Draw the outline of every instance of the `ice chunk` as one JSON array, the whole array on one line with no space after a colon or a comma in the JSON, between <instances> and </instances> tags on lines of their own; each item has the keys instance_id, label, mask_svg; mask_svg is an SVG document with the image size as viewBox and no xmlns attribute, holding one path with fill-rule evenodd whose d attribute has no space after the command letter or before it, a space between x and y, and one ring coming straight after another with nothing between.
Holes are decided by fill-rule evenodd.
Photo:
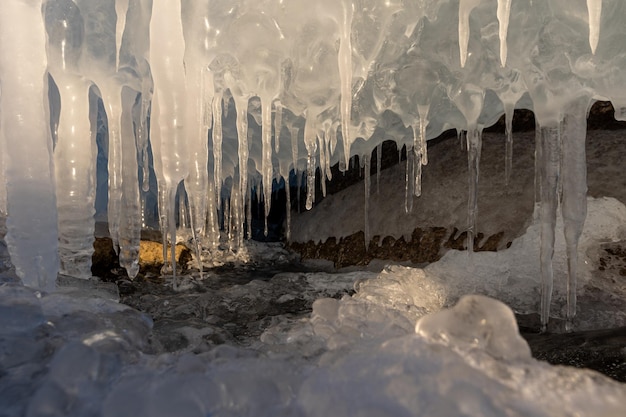
<instances>
[{"instance_id":1,"label":"ice chunk","mask_svg":"<svg viewBox=\"0 0 626 417\"><path fill-rule=\"evenodd\" d=\"M416 333L430 340L463 350L470 349L481 349L495 358L506 360L529 360L531 356L530 349L524 339L519 335L516 320L512 310L500 301L480 295L469 295L461 298L455 307L423 317L416 324Z\"/></svg>"}]
</instances>

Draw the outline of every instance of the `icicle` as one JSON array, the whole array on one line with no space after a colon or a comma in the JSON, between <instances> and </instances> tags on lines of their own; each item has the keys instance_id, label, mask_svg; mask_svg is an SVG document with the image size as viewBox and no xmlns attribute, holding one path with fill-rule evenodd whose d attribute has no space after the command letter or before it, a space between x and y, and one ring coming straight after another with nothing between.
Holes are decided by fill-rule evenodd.
<instances>
[{"instance_id":1,"label":"icicle","mask_svg":"<svg viewBox=\"0 0 626 417\"><path fill-rule=\"evenodd\" d=\"M406 159L405 182L405 213L412 213L413 203L414 179L415 179L414 172L414 165L415 161L413 149L406 149Z\"/></svg>"},{"instance_id":2,"label":"icicle","mask_svg":"<svg viewBox=\"0 0 626 417\"><path fill-rule=\"evenodd\" d=\"M511 0L497 0L498 3L497 8L497 18L499 22L499 29L500 51L500 59L502 67L506 66L507 56L507 36L509 23L511 4Z\"/></svg>"},{"instance_id":3,"label":"icicle","mask_svg":"<svg viewBox=\"0 0 626 417\"><path fill-rule=\"evenodd\" d=\"M280 135L282 127L282 112L283 108L281 103L279 100L275 100L274 103L275 110L274 123L274 139L275 151L277 155L280 150Z\"/></svg>"},{"instance_id":4,"label":"icicle","mask_svg":"<svg viewBox=\"0 0 626 417\"><path fill-rule=\"evenodd\" d=\"M265 216L265 236L267 236L267 220L271 207L271 200L273 173L271 137L272 137L272 127L271 123L272 119L272 115L271 111L272 103L270 99L266 97L261 97L262 117L262 162L263 184ZM241 191L243 192L245 197L245 191Z\"/></svg>"},{"instance_id":5,"label":"icicle","mask_svg":"<svg viewBox=\"0 0 626 417\"><path fill-rule=\"evenodd\" d=\"M514 104L510 103L504 103L505 121L506 140L505 149L505 183L507 190L510 183L510 179L512 171L513 145L512 126L512 122L514 111Z\"/></svg>"},{"instance_id":6,"label":"icicle","mask_svg":"<svg viewBox=\"0 0 626 417\"><path fill-rule=\"evenodd\" d=\"M248 160L249 156L248 137L248 99L244 97L235 97L235 103L237 111L237 127L238 145L239 167L239 173L240 177L239 182L239 194L240 198L245 198L247 186L248 174ZM243 206L243 201L241 203Z\"/></svg>"},{"instance_id":7,"label":"icicle","mask_svg":"<svg viewBox=\"0 0 626 417\"><path fill-rule=\"evenodd\" d=\"M561 151L559 122L552 125L541 128L540 146L541 150L540 170L541 174L541 192L540 215L541 232L540 253L541 291L540 317L542 331L546 330L550 312L550 308L553 285L553 268L552 261L554 250L556 219L556 215L558 204L558 186L560 179L560 157Z\"/></svg>"},{"instance_id":8,"label":"icicle","mask_svg":"<svg viewBox=\"0 0 626 417\"><path fill-rule=\"evenodd\" d=\"M471 12L478 4L480 0L460 0L459 5L459 24L458 31L459 35L460 65L463 68L467 59L470 30L469 23L469 17Z\"/></svg>"},{"instance_id":9,"label":"icicle","mask_svg":"<svg viewBox=\"0 0 626 417\"><path fill-rule=\"evenodd\" d=\"M344 160L347 166L350 156L350 150L352 142L350 130L350 126L352 102L352 58L351 31L354 6L350 0L342 0L343 10L343 19L340 23L340 42L338 56L338 62L341 87L340 111L344 154Z\"/></svg>"},{"instance_id":10,"label":"icicle","mask_svg":"<svg viewBox=\"0 0 626 417\"><path fill-rule=\"evenodd\" d=\"M310 114L305 123L304 140L307 151L307 188L306 209L310 210L313 206L315 199L315 184L316 168L317 138L316 129L312 125L317 118Z\"/></svg>"},{"instance_id":11,"label":"icicle","mask_svg":"<svg viewBox=\"0 0 626 417\"><path fill-rule=\"evenodd\" d=\"M185 42L183 34L180 2L165 0L153 0L152 15L149 28L150 54L150 67L154 83L153 111L151 115L152 135L154 139L154 130L159 130L161 167L162 173L158 174L165 180L165 184L158 184L165 187L168 198L167 215L171 242L173 285L177 290L175 251L176 237L176 227L174 219L174 208L177 186L189 173L189 160L188 135L190 131L186 125L187 105L187 89L185 76L184 59ZM154 108L154 101L158 102L158 108Z\"/></svg>"},{"instance_id":12,"label":"icicle","mask_svg":"<svg viewBox=\"0 0 626 417\"><path fill-rule=\"evenodd\" d=\"M414 158L413 167L413 184L412 191L413 195L419 197L421 193L422 153L421 139L419 134L420 128L414 124L412 127L414 139L413 141L412 156ZM407 157L408 160L408 154Z\"/></svg>"},{"instance_id":13,"label":"icicle","mask_svg":"<svg viewBox=\"0 0 626 417\"><path fill-rule=\"evenodd\" d=\"M419 123L419 142L421 157L421 165L427 165L428 163L427 145L426 128L428 126L429 120L428 122L429 105L418 105Z\"/></svg>"},{"instance_id":14,"label":"icicle","mask_svg":"<svg viewBox=\"0 0 626 417\"><path fill-rule=\"evenodd\" d=\"M382 164L382 143L379 143L376 148L377 156L376 182L377 186L377 194L380 194L380 180Z\"/></svg>"},{"instance_id":15,"label":"icicle","mask_svg":"<svg viewBox=\"0 0 626 417\"><path fill-rule=\"evenodd\" d=\"M121 214L122 190L123 175L122 168L122 146L121 127L122 109L121 88L112 81L104 85L100 85L100 89L103 95L103 100L107 115L108 122L109 148L108 157L109 193L107 210L109 231L116 254L119 254L119 223Z\"/></svg>"},{"instance_id":16,"label":"icicle","mask_svg":"<svg viewBox=\"0 0 626 417\"><path fill-rule=\"evenodd\" d=\"M365 190L364 203L364 227L365 247L366 251L368 250L370 241L371 239L370 235L369 216L369 208L370 186L371 181L370 176L370 163L371 163L369 155L363 155L364 165L364 177Z\"/></svg>"},{"instance_id":17,"label":"icicle","mask_svg":"<svg viewBox=\"0 0 626 417\"><path fill-rule=\"evenodd\" d=\"M327 180L332 180L332 172L330 163L331 157L334 151L334 147L336 146L336 135L337 125L329 122L324 124L324 132L323 130L324 138L323 145L325 148L325 156L324 169Z\"/></svg>"},{"instance_id":18,"label":"icicle","mask_svg":"<svg viewBox=\"0 0 626 417\"><path fill-rule=\"evenodd\" d=\"M133 280L139 272L139 254L141 230L141 208L138 178L137 152L133 124L133 107L137 94L125 87L122 91L122 111L121 126L122 148L122 172L124 179L122 186L123 197L120 209L119 232L119 264L126 269L128 276Z\"/></svg>"},{"instance_id":19,"label":"icicle","mask_svg":"<svg viewBox=\"0 0 626 417\"><path fill-rule=\"evenodd\" d=\"M482 130L474 126L468 128L466 135L467 140L468 160L469 186L468 195L469 193L468 204L468 223L467 238L468 240L467 247L470 254L474 251L474 239L476 232L476 226L478 206L479 165L480 161L482 142Z\"/></svg>"},{"instance_id":20,"label":"icicle","mask_svg":"<svg viewBox=\"0 0 626 417\"><path fill-rule=\"evenodd\" d=\"M541 127L537 119L535 119L535 153L534 157L535 165L534 192L535 198L535 203L540 202L541 200L542 178L542 163L543 159L542 150Z\"/></svg>"},{"instance_id":21,"label":"icicle","mask_svg":"<svg viewBox=\"0 0 626 417\"><path fill-rule=\"evenodd\" d=\"M297 203L298 213L302 212L301 211L301 190L303 185L302 182L303 182L302 175L304 174L296 169L295 172L297 179Z\"/></svg>"},{"instance_id":22,"label":"icicle","mask_svg":"<svg viewBox=\"0 0 626 417\"><path fill-rule=\"evenodd\" d=\"M298 138L299 128L291 125L290 130L292 149L292 156L293 170L297 172L298 166L297 168L298 158Z\"/></svg>"},{"instance_id":23,"label":"icicle","mask_svg":"<svg viewBox=\"0 0 626 417\"><path fill-rule=\"evenodd\" d=\"M207 225L205 229L205 235L208 239L209 244L211 248L216 248L219 244L219 228L217 218L216 199L215 186L213 181L209 181L208 186L207 216Z\"/></svg>"},{"instance_id":24,"label":"icicle","mask_svg":"<svg viewBox=\"0 0 626 417\"><path fill-rule=\"evenodd\" d=\"M599 39L600 28L601 22L602 0L587 0L587 4L589 20L589 43L591 48L592 54L596 54L595 53Z\"/></svg>"},{"instance_id":25,"label":"icicle","mask_svg":"<svg viewBox=\"0 0 626 417\"><path fill-rule=\"evenodd\" d=\"M322 193L322 197L326 197L326 167L327 163L326 148L324 140L319 134L317 137L319 143L320 165L320 175L321 173L320 181Z\"/></svg>"},{"instance_id":26,"label":"icicle","mask_svg":"<svg viewBox=\"0 0 626 417\"><path fill-rule=\"evenodd\" d=\"M218 92L214 97L212 102L213 106L213 121L212 136L213 144L214 166L214 186L217 199L217 204L220 208L221 198L222 170L222 93Z\"/></svg>"},{"instance_id":27,"label":"icicle","mask_svg":"<svg viewBox=\"0 0 626 417\"><path fill-rule=\"evenodd\" d=\"M119 70L119 63L121 44L126 22L126 16L128 9L129 4L129 0L115 0L115 9L117 18L116 23L116 70Z\"/></svg>"},{"instance_id":28,"label":"icicle","mask_svg":"<svg viewBox=\"0 0 626 417\"><path fill-rule=\"evenodd\" d=\"M562 159L561 163L563 195L561 208L563 217L568 265L566 329L571 330L572 320L576 314L576 293L577 287L578 243L584 224L587 212L587 172L585 143L587 127L587 110L589 103L589 99L585 97L572 103L566 110L563 122L562 141Z\"/></svg>"},{"instance_id":29,"label":"icicle","mask_svg":"<svg viewBox=\"0 0 626 417\"><path fill-rule=\"evenodd\" d=\"M285 233L286 241L289 242L291 238L291 209L290 180L289 173L285 180L286 202L286 228Z\"/></svg>"},{"instance_id":30,"label":"icicle","mask_svg":"<svg viewBox=\"0 0 626 417\"><path fill-rule=\"evenodd\" d=\"M253 195L252 191L250 187L248 187L247 191L247 195L246 202L247 200L246 208L246 212L247 232L247 238L248 240L252 239L252 201Z\"/></svg>"},{"instance_id":31,"label":"icicle","mask_svg":"<svg viewBox=\"0 0 626 417\"><path fill-rule=\"evenodd\" d=\"M94 161L96 152L94 148L95 142L90 142L91 136L89 93L90 83L78 76L55 71L55 80L58 86L62 104L58 128L58 139L54 154L54 160L58 216L60 273L86 279L91 278L91 259L93 254L95 185L93 181L95 173Z\"/></svg>"},{"instance_id":32,"label":"icicle","mask_svg":"<svg viewBox=\"0 0 626 417\"><path fill-rule=\"evenodd\" d=\"M6 164L5 160L6 151L4 146L5 142L4 132L0 126L0 218L3 218L7 216L6 183L5 168ZM0 236L0 240L4 238L4 236ZM1 97L1 90L0 95Z\"/></svg>"},{"instance_id":33,"label":"icicle","mask_svg":"<svg viewBox=\"0 0 626 417\"><path fill-rule=\"evenodd\" d=\"M184 186L184 183L180 183L177 191L179 203L178 208L178 229L181 230L190 229L190 223L188 207L187 200L188 202L188 195Z\"/></svg>"}]
</instances>

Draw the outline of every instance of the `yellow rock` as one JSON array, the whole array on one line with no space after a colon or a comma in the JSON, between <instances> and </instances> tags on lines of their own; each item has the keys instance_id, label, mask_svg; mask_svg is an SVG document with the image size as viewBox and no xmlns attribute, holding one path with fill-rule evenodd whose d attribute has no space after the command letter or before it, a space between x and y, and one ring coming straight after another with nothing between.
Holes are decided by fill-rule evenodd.
<instances>
[{"instance_id":1,"label":"yellow rock","mask_svg":"<svg viewBox=\"0 0 626 417\"><path fill-rule=\"evenodd\" d=\"M163 257L163 246L161 243L150 241L146 241L142 240L140 243L139 260L140 267L149 267L162 266L164 262ZM175 245L175 256L177 264L183 266L182 263L187 261L190 254L188 249L182 244ZM168 244L168 258L171 250L171 248Z\"/></svg>"}]
</instances>

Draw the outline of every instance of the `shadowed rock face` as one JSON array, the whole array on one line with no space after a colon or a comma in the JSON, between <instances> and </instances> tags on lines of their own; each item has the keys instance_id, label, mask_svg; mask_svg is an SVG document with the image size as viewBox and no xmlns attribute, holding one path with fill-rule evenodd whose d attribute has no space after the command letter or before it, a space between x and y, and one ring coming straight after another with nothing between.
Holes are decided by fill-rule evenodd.
<instances>
[{"instance_id":1,"label":"shadowed rock face","mask_svg":"<svg viewBox=\"0 0 626 417\"><path fill-rule=\"evenodd\" d=\"M375 160L377 156L373 151L370 203L370 229L373 237L366 252L363 231L363 186L349 187L363 180L363 169L354 168L344 174L339 172L327 185L328 195L326 199L321 199L311 211L294 215L291 248L307 259L323 258L334 262L335 266L364 265L376 258L404 262L423 263L436 261L449 249L464 250L467 246L466 226L467 153L457 141L455 132L450 131L428 142L429 164L423 168L422 196L413 200L413 214L404 214L403 152L398 153L394 143L384 143L382 157L382 171L380 196L376 190ZM532 215L534 188L534 137L535 121L533 113L527 110L517 110L513 120L514 132L513 168L511 182L507 187L504 182L504 120L485 130L481 159L478 204L478 232L474 244L475 250L500 250L509 246L511 241L523 233ZM615 121L613 108L610 102L595 102L590 111L587 128L595 132L587 136L588 194L594 197L610 196L626 203L626 179L616 171L621 165L620 159L626 153L621 136L609 131L626 128L626 122ZM325 205L340 207L341 215L333 221L332 228L325 224L331 210ZM398 198L383 189L383 182L385 188L393 189ZM406 225L406 229L400 230L397 225ZM385 209L375 208L382 203ZM305 225L310 221L314 227Z\"/></svg>"},{"instance_id":2,"label":"shadowed rock face","mask_svg":"<svg viewBox=\"0 0 626 417\"><path fill-rule=\"evenodd\" d=\"M353 265L367 265L372 259L381 259L398 262L410 262L416 264L430 263L439 260L447 249L465 250L467 246L467 232L459 233L458 229L454 228L450 230L444 227L434 227L430 228L415 228L408 242L403 236L397 239L391 236L386 236L381 240L380 236L374 236L371 240L366 251L363 232L359 232L338 240L332 236L324 242L318 243L311 241L304 243L293 242L288 246L293 250L301 254L303 259L324 259L332 261L337 269ZM503 246L504 231L486 237L480 232L475 238L474 251L495 251ZM506 242L507 247L511 242Z\"/></svg>"}]
</instances>

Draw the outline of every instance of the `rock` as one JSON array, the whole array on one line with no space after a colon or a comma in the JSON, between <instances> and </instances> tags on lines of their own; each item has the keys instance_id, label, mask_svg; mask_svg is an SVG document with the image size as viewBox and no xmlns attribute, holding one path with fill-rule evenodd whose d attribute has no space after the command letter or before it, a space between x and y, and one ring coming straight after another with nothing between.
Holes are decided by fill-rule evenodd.
<instances>
[{"instance_id":1,"label":"rock","mask_svg":"<svg viewBox=\"0 0 626 417\"><path fill-rule=\"evenodd\" d=\"M119 277L120 266L110 238L106 237L97 237L94 242L94 254L92 258L92 274L106 281L117 280ZM145 274L148 272L159 274L163 263L163 248L162 243L146 240L141 240L140 245L139 258L140 274ZM186 270L187 264L191 259L191 252L183 244L177 244L175 250L175 254L177 264L180 271Z\"/></svg>"}]
</instances>

